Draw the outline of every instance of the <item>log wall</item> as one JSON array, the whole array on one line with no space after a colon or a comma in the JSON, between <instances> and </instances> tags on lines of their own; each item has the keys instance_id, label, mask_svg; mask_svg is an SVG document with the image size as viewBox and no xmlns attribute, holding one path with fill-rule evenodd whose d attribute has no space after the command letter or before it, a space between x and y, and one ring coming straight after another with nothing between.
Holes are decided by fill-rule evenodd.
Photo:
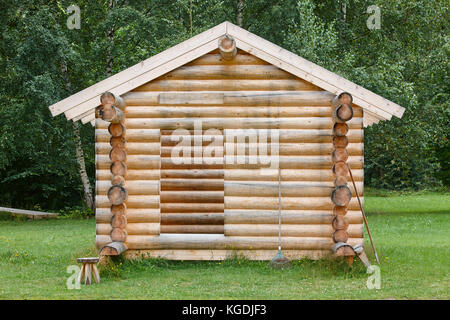
<instances>
[{"instance_id":1,"label":"log wall","mask_svg":"<svg viewBox=\"0 0 450 320\"><path fill-rule=\"evenodd\" d=\"M278 171L269 169L259 161L265 141L247 139L244 156L233 162L237 147L226 137L238 134L240 129L254 129L258 136L267 131L269 146L266 154L279 153L281 178L282 232L285 249L314 256L323 256L323 252L331 251L333 228L332 222L334 205L330 197L336 176L332 171L334 160L332 104L333 95L266 62L239 50L235 58L230 61L223 60L216 50L123 95L127 105L125 112L127 167L125 179L128 192L127 210L127 247L131 250L148 250L158 252L174 250L169 257L186 259L187 250L264 250L270 252L277 249L278 219ZM106 224L110 216L105 192L109 186L110 175L108 158L110 137L106 125L98 120L96 129L97 177L97 198L98 244L108 241L108 230ZM214 153L204 158L202 163L174 165L171 155L176 143L170 138L174 129L178 135L193 137L200 120L204 141L191 152L203 152L217 132L208 133L208 129L217 129L224 135L223 152L223 163L212 163ZM363 126L362 109L352 104L354 114L348 125L346 152L359 192L363 195ZM349 243L361 243L363 235L362 217L356 199L352 198L348 205L347 219ZM166 233L214 233L224 236L209 243L197 240L165 238ZM271 145L276 143L278 133L279 148L271 149Z\"/></svg>"}]
</instances>

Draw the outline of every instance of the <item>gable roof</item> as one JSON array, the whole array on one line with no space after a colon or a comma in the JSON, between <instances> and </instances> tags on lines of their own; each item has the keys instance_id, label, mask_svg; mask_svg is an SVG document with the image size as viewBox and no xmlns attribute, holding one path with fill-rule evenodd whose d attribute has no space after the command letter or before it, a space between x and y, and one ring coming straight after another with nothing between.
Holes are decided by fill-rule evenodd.
<instances>
[{"instance_id":1,"label":"gable roof","mask_svg":"<svg viewBox=\"0 0 450 320\"><path fill-rule=\"evenodd\" d=\"M394 116L401 118L405 109L397 104L384 98L309 61L229 22L224 22L158 54L95 84L54 104L49 107L52 117L64 113L69 120L95 123L94 109L100 105L100 95L107 91L120 95L130 91L211 51L218 48L218 41L221 36L228 34L234 38L238 48L249 53L336 95L348 91L353 97L353 103L364 109L364 126L384 120L390 120Z\"/></svg>"}]
</instances>

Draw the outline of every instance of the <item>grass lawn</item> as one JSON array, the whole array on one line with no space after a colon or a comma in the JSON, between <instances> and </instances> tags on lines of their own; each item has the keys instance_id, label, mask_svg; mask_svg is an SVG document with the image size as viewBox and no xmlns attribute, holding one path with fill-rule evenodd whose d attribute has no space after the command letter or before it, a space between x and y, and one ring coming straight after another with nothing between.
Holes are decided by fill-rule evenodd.
<instances>
[{"instance_id":1,"label":"grass lawn","mask_svg":"<svg viewBox=\"0 0 450 320\"><path fill-rule=\"evenodd\" d=\"M220 262L188 262L153 259L134 261L117 261L101 270L102 284L83 287L79 290L67 290L66 281L70 274L66 272L67 267L76 263L76 257L95 255L95 219L82 220L70 219L23 221L0 220L0 299L393 299L449 299L450 276L450 193L422 193L405 195L378 195L365 197L365 204L371 229L381 262L381 290L368 290L366 284L368 273L358 260L351 269L343 263L328 260L314 261L307 260L293 261L293 268L286 270L273 270L264 262L233 259ZM365 246L370 259L375 262L367 239Z\"/></svg>"}]
</instances>

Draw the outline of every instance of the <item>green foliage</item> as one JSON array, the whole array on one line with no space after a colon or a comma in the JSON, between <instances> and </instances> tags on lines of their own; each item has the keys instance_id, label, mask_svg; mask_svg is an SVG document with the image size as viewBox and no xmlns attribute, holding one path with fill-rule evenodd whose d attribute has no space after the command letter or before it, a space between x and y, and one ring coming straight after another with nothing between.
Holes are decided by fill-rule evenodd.
<instances>
[{"instance_id":1,"label":"green foliage","mask_svg":"<svg viewBox=\"0 0 450 320\"><path fill-rule=\"evenodd\" d=\"M81 30L69 30L65 25L69 15L64 11L73 2L64 0L53 1L1 0L0 25L0 158L0 203L6 206L31 208L38 203L43 209L58 209L82 205L83 192L75 158L72 126L63 116L51 117L48 106L105 78L107 57L109 50L113 59L113 74L226 20L236 22L238 0L159 0L115 1L112 9L108 10L108 1L76 1L81 10ZM366 185L386 189L421 189L449 185L449 68L448 1L408 0L301 0L253 0L243 2L243 27L405 107L404 117L375 125L365 130L365 155ZM88 174L94 182L94 129L89 125L84 125L81 132ZM381 30L369 30L366 25L368 6L374 4L381 8ZM113 29L113 45L105 35ZM192 33L189 13L192 2ZM341 9L344 3L346 7L345 20ZM67 66L67 74L62 73L63 66Z\"/></svg>"}]
</instances>

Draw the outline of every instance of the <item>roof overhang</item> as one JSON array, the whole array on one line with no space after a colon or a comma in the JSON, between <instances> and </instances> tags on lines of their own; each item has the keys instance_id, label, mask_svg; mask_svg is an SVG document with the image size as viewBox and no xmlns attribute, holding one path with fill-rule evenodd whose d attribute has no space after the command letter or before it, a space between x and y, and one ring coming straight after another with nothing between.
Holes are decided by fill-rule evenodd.
<instances>
[{"instance_id":1,"label":"roof overhang","mask_svg":"<svg viewBox=\"0 0 450 320\"><path fill-rule=\"evenodd\" d=\"M364 127L383 120L389 120L394 116L401 118L405 109L397 104L382 97L340 76L266 40L229 22L224 22L127 69L97 83L54 104L49 107L52 117L64 113L68 120L76 121L80 120L85 123L95 124L95 108L100 105L100 97L102 93L109 91L120 96L156 78L200 57L217 48L219 38L225 35L231 35L235 40L238 48L249 53L336 95L343 92L349 92L353 97L353 103L364 109Z\"/></svg>"}]
</instances>

